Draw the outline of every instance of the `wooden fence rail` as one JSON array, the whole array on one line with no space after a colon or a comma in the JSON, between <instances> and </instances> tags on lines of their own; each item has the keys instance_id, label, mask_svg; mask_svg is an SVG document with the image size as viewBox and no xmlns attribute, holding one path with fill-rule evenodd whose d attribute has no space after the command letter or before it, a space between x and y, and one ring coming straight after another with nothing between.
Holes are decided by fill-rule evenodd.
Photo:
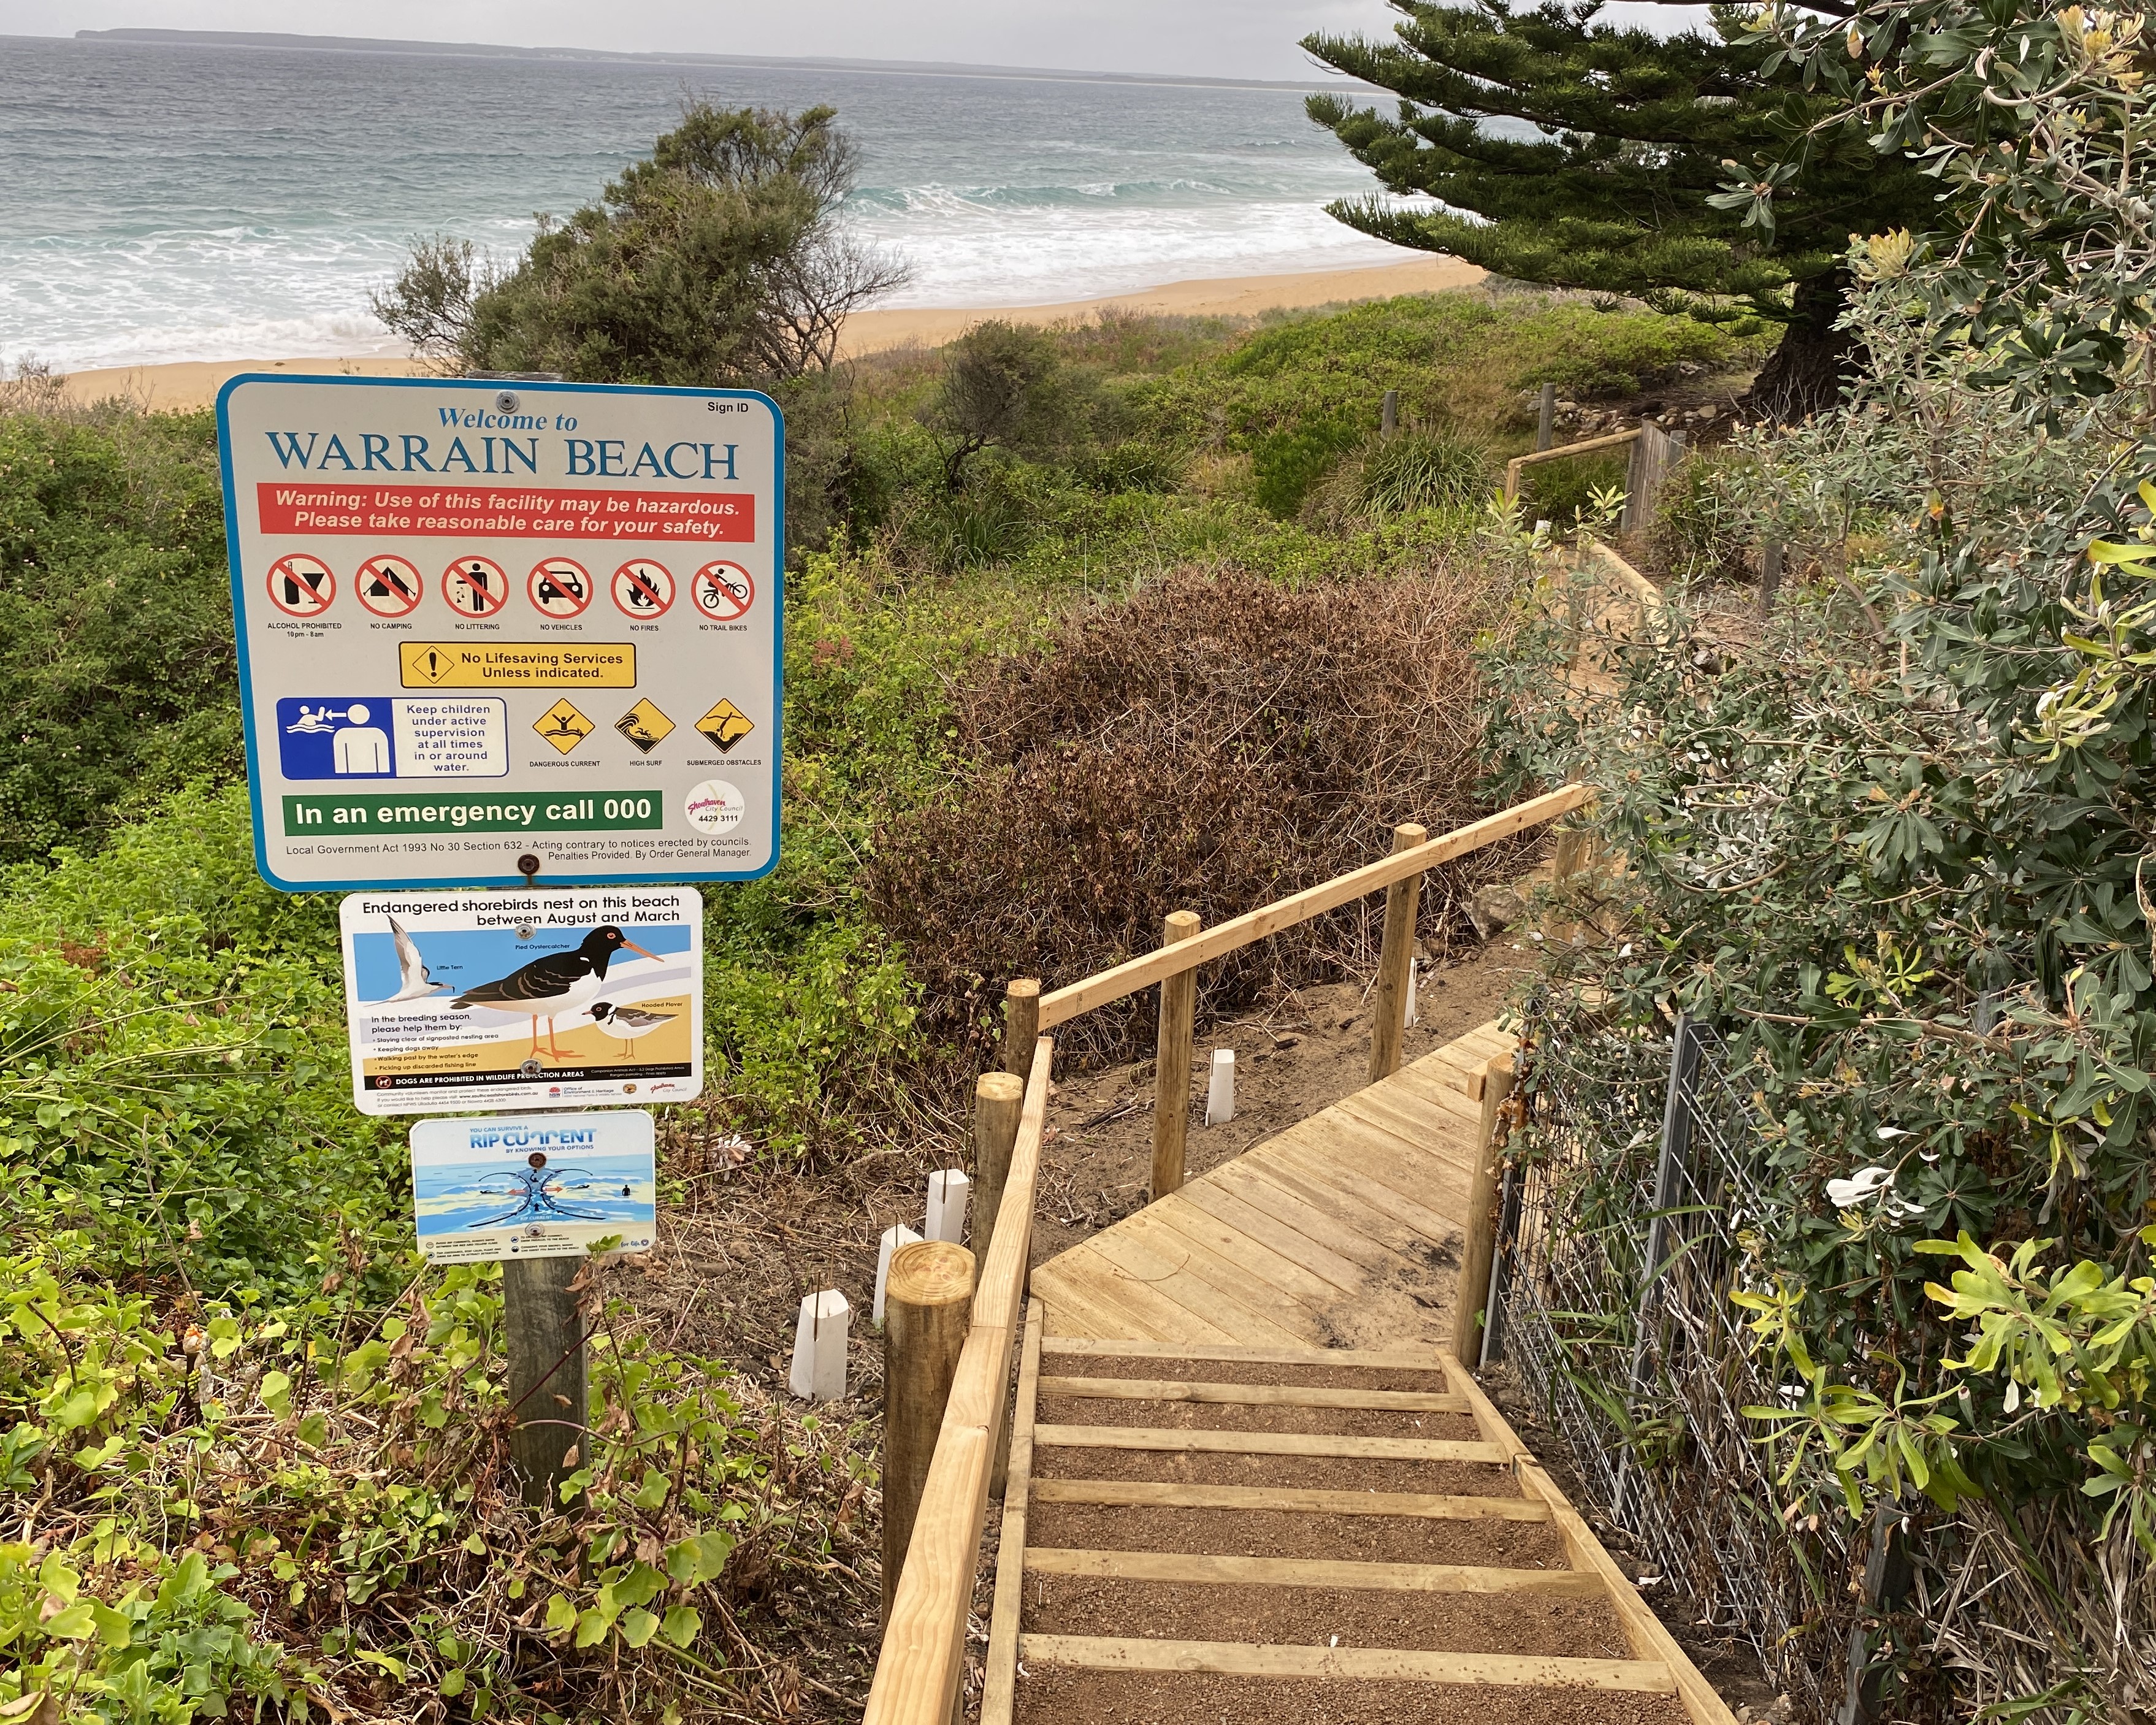
<instances>
[{"instance_id":1,"label":"wooden fence rail","mask_svg":"<svg viewBox=\"0 0 2156 1725\"><path fill-rule=\"evenodd\" d=\"M1105 1004L1188 977L1199 966L1366 895L1419 879L1424 871L1580 809L1593 798L1590 788L1573 783L1424 842L1408 842L1418 829L1399 829L1393 855L1200 932L1171 928L1169 944L1046 994L1033 982L1014 982L1008 1001L1004 1064L1026 1081L1017 1133L980 1261L968 1332L951 1386L890 1615L863 1725L949 1725L964 1670L964 1640L983 1528L1009 1403L1009 1373L1026 1282L1054 1045L1046 1032ZM1389 916L1385 969L1405 974L1404 952L1414 935L1406 915ZM1187 1074L1161 1087L1165 1108L1188 1109ZM1381 1003L1382 1011L1404 1013L1404 988L1395 985ZM1398 1027L1394 1026L1389 1059L1397 1059ZM1167 1050L1169 1065L1188 1065Z\"/></svg>"}]
</instances>

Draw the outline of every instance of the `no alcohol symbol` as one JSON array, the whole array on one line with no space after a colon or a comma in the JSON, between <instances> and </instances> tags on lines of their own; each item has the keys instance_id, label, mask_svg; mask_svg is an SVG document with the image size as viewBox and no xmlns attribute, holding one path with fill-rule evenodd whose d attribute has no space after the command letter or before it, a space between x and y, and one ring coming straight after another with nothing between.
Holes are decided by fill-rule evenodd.
<instances>
[{"instance_id":1,"label":"no alcohol symbol","mask_svg":"<svg viewBox=\"0 0 2156 1725\"><path fill-rule=\"evenodd\" d=\"M545 615L557 619L568 619L580 614L590 603L594 589L590 575L579 563L562 557L543 560L532 569L528 578L528 588L533 606Z\"/></svg>"},{"instance_id":2,"label":"no alcohol symbol","mask_svg":"<svg viewBox=\"0 0 2156 1725\"><path fill-rule=\"evenodd\" d=\"M325 562L308 555L294 553L280 558L270 567L267 587L274 604L290 615L303 619L318 616L328 608L335 595L335 578Z\"/></svg>"}]
</instances>

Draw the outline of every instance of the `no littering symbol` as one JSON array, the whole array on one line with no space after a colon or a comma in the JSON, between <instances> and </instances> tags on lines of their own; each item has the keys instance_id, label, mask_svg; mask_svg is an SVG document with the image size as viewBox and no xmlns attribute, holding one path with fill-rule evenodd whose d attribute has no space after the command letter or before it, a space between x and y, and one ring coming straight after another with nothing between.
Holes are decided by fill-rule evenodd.
<instances>
[{"instance_id":1,"label":"no littering symbol","mask_svg":"<svg viewBox=\"0 0 2156 1725\"><path fill-rule=\"evenodd\" d=\"M697 572L692 590L699 612L715 621L736 620L747 613L754 601L755 588L752 578L742 566L723 559L706 565Z\"/></svg>"},{"instance_id":2,"label":"no littering symbol","mask_svg":"<svg viewBox=\"0 0 2156 1725\"><path fill-rule=\"evenodd\" d=\"M386 555L373 557L362 563L355 576L355 587L362 606L376 615L393 619L406 616L417 608L424 593L424 582L415 565L403 557Z\"/></svg>"},{"instance_id":3,"label":"no littering symbol","mask_svg":"<svg viewBox=\"0 0 2156 1725\"><path fill-rule=\"evenodd\" d=\"M280 558L270 567L267 587L274 604L290 616L305 619L318 616L328 608L335 595L335 578L326 564L311 556L295 553Z\"/></svg>"},{"instance_id":4,"label":"no littering symbol","mask_svg":"<svg viewBox=\"0 0 2156 1725\"><path fill-rule=\"evenodd\" d=\"M663 615L675 598L675 587L674 578L664 565L648 559L634 559L623 565L612 578L611 592L614 603L624 614L633 618L649 619Z\"/></svg>"},{"instance_id":5,"label":"no littering symbol","mask_svg":"<svg viewBox=\"0 0 2156 1725\"><path fill-rule=\"evenodd\" d=\"M506 604L510 589L506 574L499 565L484 557L465 557L453 563L443 576L443 594L453 610L467 616L485 617L501 610Z\"/></svg>"},{"instance_id":6,"label":"no littering symbol","mask_svg":"<svg viewBox=\"0 0 2156 1725\"><path fill-rule=\"evenodd\" d=\"M581 614L588 604L595 591L590 575L580 564L566 557L553 557L544 560L532 569L528 578L528 588L533 606L547 617L567 619Z\"/></svg>"}]
</instances>

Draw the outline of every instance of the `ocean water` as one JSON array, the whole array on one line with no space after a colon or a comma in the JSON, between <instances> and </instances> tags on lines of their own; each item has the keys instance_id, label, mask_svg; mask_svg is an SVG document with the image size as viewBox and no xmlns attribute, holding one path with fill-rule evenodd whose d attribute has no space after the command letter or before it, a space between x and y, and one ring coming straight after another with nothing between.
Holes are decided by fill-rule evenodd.
<instances>
[{"instance_id":1,"label":"ocean water","mask_svg":"<svg viewBox=\"0 0 2156 1725\"><path fill-rule=\"evenodd\" d=\"M865 237L906 259L914 277L888 305L988 306L1067 300L1192 278L1397 262L1404 254L1354 234L1323 214L1326 200L1373 189L1372 178L1304 116L1296 90L797 68L485 59L12 38L0 49L0 362L35 357L65 369L179 360L393 351L366 305L418 235L448 232L512 256L531 234L535 212L564 214L586 201L675 119L685 96L793 108L828 101L862 146L864 170L849 213Z\"/></svg>"}]
</instances>

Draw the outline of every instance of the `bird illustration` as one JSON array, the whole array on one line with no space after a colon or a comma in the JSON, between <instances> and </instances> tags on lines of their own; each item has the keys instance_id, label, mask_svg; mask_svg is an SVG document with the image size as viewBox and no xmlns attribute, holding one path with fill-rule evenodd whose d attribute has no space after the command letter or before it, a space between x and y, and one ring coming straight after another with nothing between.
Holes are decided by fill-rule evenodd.
<instances>
[{"instance_id":1,"label":"bird illustration","mask_svg":"<svg viewBox=\"0 0 2156 1725\"><path fill-rule=\"evenodd\" d=\"M608 924L592 930L574 950L549 954L529 963L506 977L467 990L452 1004L459 1009L479 1006L526 1013L531 1019L531 1047L526 1058L536 1058L539 1050L538 1019L548 1019L547 1046L553 1059L567 1059L555 1041L555 1018L580 1009L593 999L603 988L611 959L622 947L654 961L658 957L629 939L617 927Z\"/></svg>"},{"instance_id":2,"label":"bird illustration","mask_svg":"<svg viewBox=\"0 0 2156 1725\"><path fill-rule=\"evenodd\" d=\"M590 1014L595 1023L605 1024L613 1034L623 1040L623 1055L629 1054L629 1042L672 1022L679 1014L652 1012L638 1007L600 1001L591 1005Z\"/></svg>"},{"instance_id":3,"label":"bird illustration","mask_svg":"<svg viewBox=\"0 0 2156 1725\"><path fill-rule=\"evenodd\" d=\"M399 968L400 986L396 993L375 1004L384 1005L429 997L449 988L452 984L434 982L413 938L393 915L388 919Z\"/></svg>"}]
</instances>

